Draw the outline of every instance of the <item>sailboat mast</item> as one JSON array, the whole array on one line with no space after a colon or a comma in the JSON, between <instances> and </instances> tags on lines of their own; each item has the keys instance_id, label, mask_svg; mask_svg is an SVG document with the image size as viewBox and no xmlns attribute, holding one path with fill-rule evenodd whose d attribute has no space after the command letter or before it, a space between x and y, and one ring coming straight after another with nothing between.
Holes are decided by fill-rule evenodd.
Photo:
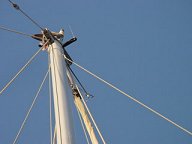
<instances>
[{"instance_id":1,"label":"sailboat mast","mask_svg":"<svg viewBox=\"0 0 192 144\"><path fill-rule=\"evenodd\" d=\"M66 63L63 57L64 52L62 47L60 43L56 40L49 46L48 50L50 58L51 71L52 81L53 93L55 116L56 128L56 132L57 144L74 144L75 142L74 134L71 108L70 103L70 99L72 99L72 97L70 94L69 89L69 84L68 84Z\"/></svg>"}]
</instances>

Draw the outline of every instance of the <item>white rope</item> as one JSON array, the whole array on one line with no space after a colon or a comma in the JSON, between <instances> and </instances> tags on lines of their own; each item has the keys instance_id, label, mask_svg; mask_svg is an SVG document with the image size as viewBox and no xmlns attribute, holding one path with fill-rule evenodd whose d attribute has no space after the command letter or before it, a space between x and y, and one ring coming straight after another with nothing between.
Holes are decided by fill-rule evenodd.
<instances>
[{"instance_id":1,"label":"white rope","mask_svg":"<svg viewBox=\"0 0 192 144\"><path fill-rule=\"evenodd\" d=\"M22 131L29 116L36 101L37 97L38 97L41 90L43 86L48 74L50 69L49 69L45 75L43 80L36 94L30 107L25 117L19 130L13 142L13 144L16 144L19 137Z\"/></svg>"},{"instance_id":2,"label":"white rope","mask_svg":"<svg viewBox=\"0 0 192 144\"><path fill-rule=\"evenodd\" d=\"M0 92L0 95L5 91L16 78L22 73L25 69L32 61L42 49L44 47L41 47L28 61L27 62L16 74L4 87Z\"/></svg>"},{"instance_id":3,"label":"white rope","mask_svg":"<svg viewBox=\"0 0 192 144\"><path fill-rule=\"evenodd\" d=\"M104 83L117 91L126 96L130 99L137 103L143 107L147 109L160 117L172 124L178 128L182 130L192 136L192 132L191 132L185 128L174 122L168 118L164 116L155 110L146 105L138 100L129 95L115 86L101 78L88 70L84 68L78 64L64 56L64 58L72 63L81 69L94 77Z\"/></svg>"},{"instance_id":4,"label":"white rope","mask_svg":"<svg viewBox=\"0 0 192 144\"><path fill-rule=\"evenodd\" d=\"M87 144L89 144L89 140L86 132L85 129L82 119L80 115L80 113L76 105L76 109L78 113L78 114L81 124L82 128L84 132L85 137L87 142Z\"/></svg>"},{"instance_id":5,"label":"white rope","mask_svg":"<svg viewBox=\"0 0 192 144\"><path fill-rule=\"evenodd\" d=\"M76 86L77 89L82 99L84 105L93 123L101 139L103 143L103 144L107 144L106 143L97 125L88 107L83 97L80 92L79 88Z\"/></svg>"}]
</instances>

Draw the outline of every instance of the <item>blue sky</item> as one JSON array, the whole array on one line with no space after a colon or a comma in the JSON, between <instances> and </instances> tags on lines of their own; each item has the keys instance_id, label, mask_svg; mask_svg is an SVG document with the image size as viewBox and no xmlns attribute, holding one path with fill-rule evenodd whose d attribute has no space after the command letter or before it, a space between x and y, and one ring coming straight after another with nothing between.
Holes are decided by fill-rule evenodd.
<instances>
[{"instance_id":1,"label":"blue sky","mask_svg":"<svg viewBox=\"0 0 192 144\"><path fill-rule=\"evenodd\" d=\"M70 32L69 25L71 26L74 33L79 40L67 49L71 56L75 61L118 87L187 129L192 132L192 87L192 63L192 17L191 13L192 1L188 0L121 0L117 1L113 0L89 0L73 1L57 0L53 1L35 0L31 1L15 0L25 12L38 22L42 27L46 27L53 31L58 31L63 27L65 30L65 37L64 41L72 37ZM86 88L91 93L96 96L87 102L107 142L111 144L125 144L129 143L134 144L192 144L192 136L182 131L166 121L150 112L139 105L83 72L74 66L71 66ZM7 144L12 142L16 134L43 77L47 70L47 52L42 52L35 60L5 92L0 97L0 144ZM4 86L19 69L38 49L38 42L32 39L0 30L1 45L0 68L0 89ZM49 143L49 107L48 82L47 82L31 114L18 143L38 144ZM30 34L38 33L41 31L20 13L14 10L6 0L0 1L0 25ZM76 142L79 144L85 143L84 136L75 109L73 109L74 121L74 125L76 133Z\"/></svg>"}]
</instances>

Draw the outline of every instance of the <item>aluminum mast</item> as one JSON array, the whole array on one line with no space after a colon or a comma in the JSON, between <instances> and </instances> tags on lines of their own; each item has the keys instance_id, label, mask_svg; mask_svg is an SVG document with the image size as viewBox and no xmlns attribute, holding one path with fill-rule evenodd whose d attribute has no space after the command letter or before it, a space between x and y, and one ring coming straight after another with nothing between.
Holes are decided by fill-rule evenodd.
<instances>
[{"instance_id":1,"label":"aluminum mast","mask_svg":"<svg viewBox=\"0 0 192 144\"><path fill-rule=\"evenodd\" d=\"M41 41L39 45L44 47L43 50L47 49L49 55L51 71L52 84L53 92L54 105L55 115L55 120L56 140L56 144L74 144L75 142L73 124L71 107L70 103L72 102L72 93L70 92L71 88L70 89L67 77L67 64L63 57L66 52L65 51L62 46L60 42L62 39L64 35L64 31L62 29L59 33L51 32L47 29L43 29L42 34L36 34L32 36L35 39Z\"/></svg>"},{"instance_id":2,"label":"aluminum mast","mask_svg":"<svg viewBox=\"0 0 192 144\"><path fill-rule=\"evenodd\" d=\"M71 109L70 103L70 99L72 99L72 96L69 92L69 88L67 76L66 71L66 63L64 59L63 58L63 53L64 55L63 49L61 45L58 41L55 40L53 44L49 46L49 50L48 51L50 54L51 71L52 81L53 90L54 102L55 115L56 127L57 144L74 144L74 136L72 120Z\"/></svg>"}]
</instances>

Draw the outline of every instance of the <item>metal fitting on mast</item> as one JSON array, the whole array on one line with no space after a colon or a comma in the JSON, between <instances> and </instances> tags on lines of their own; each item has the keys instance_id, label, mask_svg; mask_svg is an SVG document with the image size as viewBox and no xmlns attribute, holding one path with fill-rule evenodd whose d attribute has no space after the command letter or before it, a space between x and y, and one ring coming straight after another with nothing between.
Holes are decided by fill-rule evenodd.
<instances>
[{"instance_id":1,"label":"metal fitting on mast","mask_svg":"<svg viewBox=\"0 0 192 144\"><path fill-rule=\"evenodd\" d=\"M59 33L55 32L53 32L49 31L46 27L45 29L43 29L41 34L36 34L32 35L32 39L33 38L40 41L39 47L44 46L42 45L47 44L43 47L46 47L44 48L45 50L48 46L49 45L53 43L54 43L55 40L59 40L59 42L62 41L62 40L64 36L64 31L62 28Z\"/></svg>"}]
</instances>

